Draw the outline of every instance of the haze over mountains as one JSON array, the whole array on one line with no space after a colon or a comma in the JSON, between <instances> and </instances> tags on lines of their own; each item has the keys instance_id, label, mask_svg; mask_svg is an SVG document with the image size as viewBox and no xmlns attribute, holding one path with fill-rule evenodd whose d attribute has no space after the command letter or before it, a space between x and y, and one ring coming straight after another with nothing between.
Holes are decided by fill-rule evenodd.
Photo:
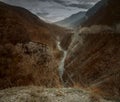
<instances>
[{"instance_id":1,"label":"haze over mountains","mask_svg":"<svg viewBox=\"0 0 120 102\"><path fill-rule=\"evenodd\" d=\"M76 28L81 26L84 22L89 22L87 21L90 17L93 18L92 16L95 16L97 11L100 11L98 10L105 8L103 7L107 6L107 0L102 0L97 3L91 8L87 11L85 12L81 12L81 11L77 13L72 15L72 16L69 17L64 19L64 20L59 21L54 24L56 24L60 26L62 26L68 28ZM98 17L95 17L95 19L98 19ZM94 22L92 20L89 21Z\"/></svg>"},{"instance_id":2,"label":"haze over mountains","mask_svg":"<svg viewBox=\"0 0 120 102\"><path fill-rule=\"evenodd\" d=\"M71 0L0 0L1 1L14 5L23 7L29 10L40 17L41 18L45 20L50 22L54 22L59 21L67 17L71 16L71 15L76 13L80 11L86 11L91 7L97 2L100 0L74 0L75 1Z\"/></svg>"},{"instance_id":3,"label":"haze over mountains","mask_svg":"<svg viewBox=\"0 0 120 102\"><path fill-rule=\"evenodd\" d=\"M78 26L83 22L84 22L86 13L85 11L83 12L82 13L81 11L77 13L70 16L71 17L66 18L63 20L56 22L54 23L57 24L59 26L60 26L68 28L74 28Z\"/></svg>"}]
</instances>

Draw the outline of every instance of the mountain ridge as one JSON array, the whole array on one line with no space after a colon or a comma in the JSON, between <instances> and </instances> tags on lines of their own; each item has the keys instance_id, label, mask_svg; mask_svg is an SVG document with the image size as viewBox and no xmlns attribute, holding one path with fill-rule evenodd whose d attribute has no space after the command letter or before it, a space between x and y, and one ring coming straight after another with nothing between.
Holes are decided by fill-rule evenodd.
<instances>
[{"instance_id":1,"label":"mountain ridge","mask_svg":"<svg viewBox=\"0 0 120 102\"><path fill-rule=\"evenodd\" d=\"M83 26L89 26L94 24L95 25L101 25L99 24L106 25L110 25L111 26L120 22L120 17L119 19L120 15L120 9L119 11L120 8L119 7L120 1L118 0L115 1L109 0L104 1L105 0L101 0L101 5L103 1L103 5L104 4L103 6L98 9L100 10L96 10L98 11L93 14L95 15L93 15L86 20L82 25ZM91 8L91 9L95 9L93 8L95 7ZM100 16L101 15L103 16Z\"/></svg>"},{"instance_id":2,"label":"mountain ridge","mask_svg":"<svg viewBox=\"0 0 120 102\"><path fill-rule=\"evenodd\" d=\"M60 26L71 28L76 28L74 27L78 26L78 21L80 23L81 22L82 24L82 19L85 15L86 12L81 11L77 13L70 16L71 17L66 18L63 20L56 22L54 23Z\"/></svg>"}]
</instances>

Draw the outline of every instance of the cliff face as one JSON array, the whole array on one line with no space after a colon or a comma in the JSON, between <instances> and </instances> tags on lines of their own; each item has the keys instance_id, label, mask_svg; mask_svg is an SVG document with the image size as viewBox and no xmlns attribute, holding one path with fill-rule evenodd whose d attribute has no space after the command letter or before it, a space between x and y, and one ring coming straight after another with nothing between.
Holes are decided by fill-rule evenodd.
<instances>
[{"instance_id":1,"label":"cliff face","mask_svg":"<svg viewBox=\"0 0 120 102\"><path fill-rule=\"evenodd\" d=\"M119 57L120 49L120 35L119 30L117 30L119 27L119 20L120 16L118 12L119 12L119 0L113 1L115 0L109 0L107 5L104 9L103 8L101 14L100 12L101 10L95 13L100 15L99 16L94 15L89 19L90 21L86 22L84 26L88 26L89 25L91 27L84 27L79 30L74 36L71 44L69 47L68 54L66 59L65 72L63 76L66 86L76 86L83 87L87 89L89 89L96 94L102 95L104 97L115 98L119 98L120 96L120 88L119 84L120 80L120 55ZM105 25L112 25L112 27L108 26ZM115 26L117 25L118 27Z\"/></svg>"}]
</instances>

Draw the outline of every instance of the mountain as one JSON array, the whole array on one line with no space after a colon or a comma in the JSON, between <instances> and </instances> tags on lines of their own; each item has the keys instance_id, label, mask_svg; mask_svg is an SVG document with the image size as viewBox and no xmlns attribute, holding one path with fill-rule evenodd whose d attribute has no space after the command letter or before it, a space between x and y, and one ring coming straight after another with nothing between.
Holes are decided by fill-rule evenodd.
<instances>
[{"instance_id":1,"label":"mountain","mask_svg":"<svg viewBox=\"0 0 120 102\"><path fill-rule=\"evenodd\" d=\"M83 26L85 25L86 26L88 25L89 26L91 22L91 26L94 22L94 24L106 24L111 25L108 23L112 21L110 20L114 20L113 22L113 24L115 20L118 21L119 17L119 8L114 8L115 12L114 10L114 14L116 11L116 14L117 15L112 14L113 10L111 8L113 7L109 7L109 1L107 0L102 0L97 3L91 8L86 12L80 12L69 17L61 21L55 23L61 26L70 28L74 28L78 27L82 25ZM109 19L108 20L104 21L101 20L104 20L104 17L107 19L108 17ZM116 7L114 6L117 4L112 3L114 4L110 6L112 6ZM112 16L113 15L115 16L113 18L109 18ZM99 16L102 15L103 15L103 16Z\"/></svg>"},{"instance_id":2,"label":"mountain","mask_svg":"<svg viewBox=\"0 0 120 102\"><path fill-rule=\"evenodd\" d=\"M50 46L50 44L53 45L54 43L53 36L59 36L61 35L61 36L68 33L68 31L66 29L62 28L59 27L45 22L41 20L36 16L27 10L23 8L19 7L12 6L5 4L1 2L0 3L0 14L1 20L0 18L1 26L1 33L3 38L1 39L0 40L4 43L8 41L8 42L10 41L11 43L24 42L24 41L20 40L22 41L18 40L21 38L19 37L25 36L29 39L34 41L41 40L41 42L48 43ZM9 39L8 39L4 41L4 37L8 38L7 35L9 35ZM5 27L8 26L8 29ZM48 37L47 41L46 38L46 37ZM24 34L25 32L26 34L26 35ZM15 36L20 36L18 37ZM14 38L11 37L16 37ZM12 40L17 40L15 41ZM9 8L9 12L8 10ZM50 35L54 35L52 36ZM56 29L53 29L54 28ZM6 29L8 30L5 30Z\"/></svg>"},{"instance_id":3,"label":"mountain","mask_svg":"<svg viewBox=\"0 0 120 102\"><path fill-rule=\"evenodd\" d=\"M56 22L57 25L70 28L74 28L78 27L86 22L88 22L88 18L89 20L93 15L97 14L95 13L97 12L108 4L107 3L108 0L103 0L101 1L100 1L97 3L91 8L86 12L79 12L75 14L74 14L67 18L61 21Z\"/></svg>"},{"instance_id":4,"label":"mountain","mask_svg":"<svg viewBox=\"0 0 120 102\"><path fill-rule=\"evenodd\" d=\"M85 16L86 12L79 12L75 14L74 14L67 18L61 21L56 22L55 24L56 24L63 27L71 28L75 27L79 25L79 23L82 23L83 21L83 17Z\"/></svg>"},{"instance_id":5,"label":"mountain","mask_svg":"<svg viewBox=\"0 0 120 102\"><path fill-rule=\"evenodd\" d=\"M71 15L80 11L80 9L84 10L88 9L93 6L93 4L97 2L98 1L100 0L74 0L75 1L67 0L26 0L23 2L24 1L8 0L0 0L9 4L18 6L23 7L29 10L33 13L40 17L41 18L46 21L52 22L56 22L61 20Z\"/></svg>"},{"instance_id":6,"label":"mountain","mask_svg":"<svg viewBox=\"0 0 120 102\"><path fill-rule=\"evenodd\" d=\"M95 14L91 16L88 20L83 23L83 26L77 31L76 32L72 38L72 41L68 49L67 55L65 63L65 71L63 76L64 82L64 84L68 87L72 87L76 86L81 87L87 90L88 92L88 90L94 94L100 96L98 97L103 97L109 99L115 99L119 101L120 99L120 88L119 84L120 80L120 63L119 65L120 59L120 55L119 57L120 49L120 33L118 29L120 28L119 24L120 18L120 8L119 10L120 1L118 0L108 0L106 5L100 7ZM105 0L101 0L102 2Z\"/></svg>"},{"instance_id":7,"label":"mountain","mask_svg":"<svg viewBox=\"0 0 120 102\"><path fill-rule=\"evenodd\" d=\"M107 5L107 1L109 0L102 0L100 1L93 6L93 7L88 10L86 14L87 18L91 17L92 16L97 12L98 12L98 10Z\"/></svg>"},{"instance_id":8,"label":"mountain","mask_svg":"<svg viewBox=\"0 0 120 102\"><path fill-rule=\"evenodd\" d=\"M94 24L95 25L100 24L111 25L116 24L120 22L120 7L119 9L120 1L118 0L114 1L110 0L112 1L108 0L101 0L101 1L88 11L86 15L88 16L88 19L81 25L85 26L89 26ZM95 9L97 6L97 12Z\"/></svg>"},{"instance_id":9,"label":"mountain","mask_svg":"<svg viewBox=\"0 0 120 102\"><path fill-rule=\"evenodd\" d=\"M23 8L14 6L11 6L7 4L0 2L0 89L11 87L20 86L35 85L39 86L52 87L56 87L60 86L59 76L58 73L57 67L61 55L56 45L56 41L58 37L61 41L61 39L65 36L69 35L69 31L65 29L52 24L47 23L41 20L36 16L27 10Z\"/></svg>"}]
</instances>

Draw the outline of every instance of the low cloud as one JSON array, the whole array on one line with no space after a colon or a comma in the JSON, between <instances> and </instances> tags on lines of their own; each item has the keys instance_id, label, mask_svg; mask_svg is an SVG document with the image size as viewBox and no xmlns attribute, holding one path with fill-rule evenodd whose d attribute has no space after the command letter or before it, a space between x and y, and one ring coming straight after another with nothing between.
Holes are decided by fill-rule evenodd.
<instances>
[{"instance_id":1,"label":"low cloud","mask_svg":"<svg viewBox=\"0 0 120 102\"><path fill-rule=\"evenodd\" d=\"M114 29L113 28L106 25L94 25L90 27L84 27L80 29L79 33L82 34L95 34L103 32L114 32L116 30Z\"/></svg>"},{"instance_id":2,"label":"low cloud","mask_svg":"<svg viewBox=\"0 0 120 102\"><path fill-rule=\"evenodd\" d=\"M120 33L120 24L117 24L116 27L116 32L119 33Z\"/></svg>"}]
</instances>

